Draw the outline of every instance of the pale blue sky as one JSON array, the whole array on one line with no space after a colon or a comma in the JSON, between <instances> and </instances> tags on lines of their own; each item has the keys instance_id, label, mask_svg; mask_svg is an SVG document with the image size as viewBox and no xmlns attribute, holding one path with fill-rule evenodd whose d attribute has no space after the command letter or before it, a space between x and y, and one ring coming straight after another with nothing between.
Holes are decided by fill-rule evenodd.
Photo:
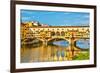
<instances>
[{"instance_id":1,"label":"pale blue sky","mask_svg":"<svg viewBox=\"0 0 100 73\"><path fill-rule=\"evenodd\" d=\"M26 10L22 9L20 13L21 13L21 21L24 22L33 21L37 21L42 24L47 24L51 26L89 26L90 14L86 12L67 12L53 11L42 11L38 10L40 11L36 10Z\"/></svg>"}]
</instances>

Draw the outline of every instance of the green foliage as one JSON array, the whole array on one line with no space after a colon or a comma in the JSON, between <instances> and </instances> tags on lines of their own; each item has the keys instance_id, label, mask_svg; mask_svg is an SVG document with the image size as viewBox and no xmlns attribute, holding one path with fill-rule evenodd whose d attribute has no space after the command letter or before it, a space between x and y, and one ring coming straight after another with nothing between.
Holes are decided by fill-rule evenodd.
<instances>
[{"instance_id":1,"label":"green foliage","mask_svg":"<svg viewBox=\"0 0 100 73\"><path fill-rule=\"evenodd\" d=\"M88 60L89 58L89 51L84 51L82 52L73 58L73 60Z\"/></svg>"}]
</instances>

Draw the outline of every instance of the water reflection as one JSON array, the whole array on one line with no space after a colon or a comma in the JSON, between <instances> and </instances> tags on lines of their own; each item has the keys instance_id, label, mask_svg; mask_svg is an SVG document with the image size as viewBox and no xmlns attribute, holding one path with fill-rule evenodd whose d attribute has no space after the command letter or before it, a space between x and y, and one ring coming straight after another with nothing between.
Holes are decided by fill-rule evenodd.
<instances>
[{"instance_id":1,"label":"water reflection","mask_svg":"<svg viewBox=\"0 0 100 73\"><path fill-rule=\"evenodd\" d=\"M58 46L52 45L47 45L49 46L42 45L37 47L31 48L33 47L29 48L27 46L27 49L25 45L24 44L22 49L21 47L21 62L25 62L23 63L28 62L39 62L52 61L58 61L67 60L67 48L65 47Z\"/></svg>"},{"instance_id":2,"label":"water reflection","mask_svg":"<svg viewBox=\"0 0 100 73\"><path fill-rule=\"evenodd\" d=\"M43 45L41 42L37 44L38 43L21 45L21 62L24 63L39 62L55 61L65 61L69 59L68 57L71 57L71 59L73 55L72 54L74 53L75 56L75 52L76 54L79 50L75 50L77 51L73 50L75 51L72 53L70 46L70 45L67 41L63 41L62 40L58 41L54 41L52 45L50 45L51 43L47 45ZM82 41L84 40L80 40L76 42L76 46L80 47L77 49L81 48L84 49L89 49L89 40L86 40ZM81 54L78 56L80 57L75 59L79 59L83 57L84 55L82 57L82 54ZM84 54L87 56L87 60L89 56L88 54L89 51L85 51L87 52L87 54ZM75 46L74 48L75 49ZM82 53L82 50L81 51Z\"/></svg>"},{"instance_id":3,"label":"water reflection","mask_svg":"<svg viewBox=\"0 0 100 73\"><path fill-rule=\"evenodd\" d=\"M54 41L53 44L55 45L67 47L69 46L69 42L67 41L62 40L60 41Z\"/></svg>"},{"instance_id":4,"label":"water reflection","mask_svg":"<svg viewBox=\"0 0 100 73\"><path fill-rule=\"evenodd\" d=\"M89 49L90 47L90 40L88 39L81 39L77 41L76 42L76 46L82 49Z\"/></svg>"}]
</instances>

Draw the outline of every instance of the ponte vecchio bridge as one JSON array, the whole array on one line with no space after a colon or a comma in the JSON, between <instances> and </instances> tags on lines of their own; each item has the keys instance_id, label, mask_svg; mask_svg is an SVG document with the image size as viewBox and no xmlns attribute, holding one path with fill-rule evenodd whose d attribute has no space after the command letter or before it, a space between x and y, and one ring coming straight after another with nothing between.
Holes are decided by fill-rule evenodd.
<instances>
[{"instance_id":1,"label":"ponte vecchio bridge","mask_svg":"<svg viewBox=\"0 0 100 73\"><path fill-rule=\"evenodd\" d=\"M79 51L81 50L77 48L76 49L75 42L80 39L85 39L83 40L89 39L90 35L89 26L68 26L64 27L63 26L59 27L29 27L29 32L32 32L30 33L29 33L28 38L35 38L42 41L44 45L47 45L49 41L56 39L61 39L65 40L69 42L68 50L71 51L71 56L70 54L69 58L72 59L71 57L74 57L72 56L76 54L73 54L74 49L75 50Z\"/></svg>"},{"instance_id":2,"label":"ponte vecchio bridge","mask_svg":"<svg viewBox=\"0 0 100 73\"><path fill-rule=\"evenodd\" d=\"M42 41L43 43L43 44L47 45L47 43L51 40L59 38L57 39L63 39L67 41L71 44L72 44L76 41L80 39L89 39L90 35L89 28L88 26L84 26L80 27L81 26L76 26L70 27L72 26L69 26L65 27L35 27L29 28L32 33L30 34L33 35L29 37L33 37L36 38Z\"/></svg>"}]
</instances>

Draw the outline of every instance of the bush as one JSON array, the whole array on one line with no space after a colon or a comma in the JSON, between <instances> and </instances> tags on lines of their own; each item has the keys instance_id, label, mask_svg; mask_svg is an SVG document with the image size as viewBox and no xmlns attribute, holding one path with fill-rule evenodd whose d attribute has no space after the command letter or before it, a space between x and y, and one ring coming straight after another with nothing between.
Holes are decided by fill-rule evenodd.
<instances>
[{"instance_id":1,"label":"bush","mask_svg":"<svg viewBox=\"0 0 100 73\"><path fill-rule=\"evenodd\" d=\"M73 56L73 60L88 60L89 58L89 51L84 51L86 52L81 52L81 53L74 57Z\"/></svg>"}]
</instances>

